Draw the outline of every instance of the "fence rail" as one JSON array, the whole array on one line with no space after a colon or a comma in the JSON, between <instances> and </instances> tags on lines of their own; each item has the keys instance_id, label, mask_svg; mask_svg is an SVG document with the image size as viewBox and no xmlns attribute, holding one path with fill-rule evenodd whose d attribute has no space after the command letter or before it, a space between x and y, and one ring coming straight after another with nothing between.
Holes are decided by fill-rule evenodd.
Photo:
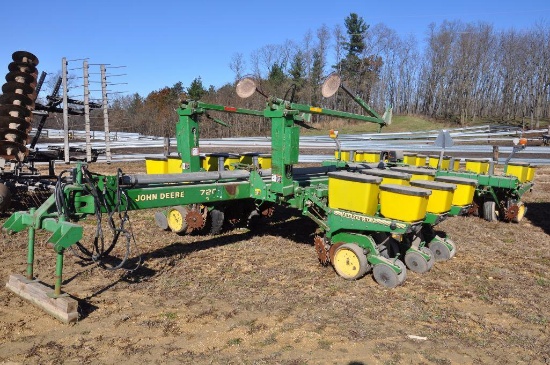
<instances>
[{"instance_id":1,"label":"fence rail","mask_svg":"<svg viewBox=\"0 0 550 365\"><path fill-rule=\"evenodd\" d=\"M492 155L493 151L492 144L500 144L499 151L503 156L511 153L513 147L512 140L521 136L527 138L528 142L527 149L517 154L515 160L541 164L550 164L550 146L529 146L534 143L540 144L547 129L524 131L516 127L484 125L482 126L447 129L454 141L454 147L446 148L446 152L458 154L463 153ZM382 150L395 149L428 154L442 151L432 144L441 130L430 130L416 132L380 133L346 134L339 135L340 143L343 149L368 150ZM147 148L164 148L164 137L142 135L137 133L121 132L110 132L109 136L111 148L119 150L118 155L113 155L112 160L143 159L150 155L131 151ZM272 145L270 137L240 137L236 138L201 139L201 147L226 148L268 148ZM316 162L331 156L335 145L334 141L327 136L301 136L300 141L301 150L310 149L327 150L327 154L319 155L313 155L304 154L300 155L300 162ZM63 147L63 142L56 143L54 139L63 139L64 135L62 130L46 129L43 137L36 147L40 149L45 149L49 147ZM71 147L85 148L85 131L70 131ZM105 149L105 131L92 131L92 148ZM172 146L176 146L176 139L171 137L170 142ZM129 153L120 153L121 149Z\"/></svg>"}]
</instances>

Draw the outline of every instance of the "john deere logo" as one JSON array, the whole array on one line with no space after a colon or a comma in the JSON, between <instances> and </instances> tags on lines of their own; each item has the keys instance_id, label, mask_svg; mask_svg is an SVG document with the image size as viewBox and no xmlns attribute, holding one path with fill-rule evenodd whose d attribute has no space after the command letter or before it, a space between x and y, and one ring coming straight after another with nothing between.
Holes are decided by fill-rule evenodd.
<instances>
[{"instance_id":1,"label":"john deere logo","mask_svg":"<svg viewBox=\"0 0 550 365\"><path fill-rule=\"evenodd\" d=\"M396 229L404 229L408 226L406 224L373 217L355 214L348 212L341 211L337 210L333 210L334 215L339 216L344 218L356 220L368 223L373 223L382 225L387 226L394 225Z\"/></svg>"}]
</instances>

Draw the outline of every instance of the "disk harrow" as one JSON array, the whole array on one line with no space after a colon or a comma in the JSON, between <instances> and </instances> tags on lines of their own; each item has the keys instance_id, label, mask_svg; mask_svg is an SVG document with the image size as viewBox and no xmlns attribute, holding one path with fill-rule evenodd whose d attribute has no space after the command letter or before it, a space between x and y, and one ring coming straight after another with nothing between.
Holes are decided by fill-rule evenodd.
<instances>
[{"instance_id":1,"label":"disk harrow","mask_svg":"<svg viewBox=\"0 0 550 365\"><path fill-rule=\"evenodd\" d=\"M41 205L53 191L57 178L54 173L54 161L63 159L63 149L53 147L42 150L34 149L38 140L45 122L50 112L63 112L58 106L63 100L57 96L61 83L61 76L57 81L52 94L47 97L48 102L45 106L35 101L47 74L43 71L38 79L37 67L39 63L38 58L32 53L25 51L17 51L12 54L12 61L8 67L9 72L5 75L6 82L2 87L2 94L0 98L0 214L14 210L35 208ZM31 141L29 135L32 129L33 118L35 111L42 111L35 135ZM35 163L45 162L49 165L48 174L41 174L35 166ZM69 114L80 115L84 112L68 107ZM96 160L100 151L92 148L92 161ZM83 152L78 147L69 149L73 155ZM77 100L69 99L69 103L77 103ZM92 103L90 107L101 107Z\"/></svg>"},{"instance_id":2,"label":"disk harrow","mask_svg":"<svg viewBox=\"0 0 550 365\"><path fill-rule=\"evenodd\" d=\"M35 101L37 93L37 66L39 62L38 58L33 54L25 51L17 51L12 54L12 61L8 66L9 72L5 75L6 82L2 87L2 94L0 98L0 213L10 207L12 200L19 202L19 208L23 209L28 207L26 203L38 201L42 202L40 192L45 191L51 194L48 188L44 188L44 184L32 179L25 180L11 178L12 175L37 175L35 171L26 172L22 170L22 163L27 158L29 151L26 145L29 140L29 134L32 128L32 112L35 108ZM6 164L10 160L15 161L15 172L8 172Z\"/></svg>"},{"instance_id":3,"label":"disk harrow","mask_svg":"<svg viewBox=\"0 0 550 365\"><path fill-rule=\"evenodd\" d=\"M325 161L321 166L301 168L294 166L298 161L300 127L311 113L380 124L380 129L391 122L391 110L380 116L360 100L356 100L367 115L355 114L306 105L270 96L266 98L265 110L260 111L210 104L189 100L182 101L177 112L178 172L168 172L167 165L160 166L161 173L127 174L120 170L114 177L95 174L81 163L60 176L54 192L39 208L14 213L1 228L9 234L28 230L27 275L11 276L8 288L29 299L61 320L69 322L76 320L76 301L62 294L64 253L77 248L84 256L106 268L121 268L128 260L134 235L130 229L128 211L163 208L154 216L158 226L181 234L205 231L216 235L225 223L244 221L250 226L258 217L272 215L274 207L291 208L318 224L318 234L313 245L321 264L331 264L337 274L348 280L357 280L370 272L378 284L388 288L393 288L404 283L409 269L417 273L424 273L430 270L436 260L452 256L449 241L434 237L427 243L424 236L426 224L436 224L447 216L447 211L430 213L427 209L432 190L419 187L380 184L383 178L360 173L373 165L344 163L337 160ZM225 163L218 163L216 171L207 171L201 163L199 118L214 110L231 113L262 116L271 121L272 150L270 168L252 163L243 168L224 169ZM53 290L34 286L35 230L44 230L50 233L48 243L56 253L56 282ZM96 236L91 244L83 243L83 227L78 222L92 214L97 220ZM242 97L251 96L257 89L253 80L246 79L237 84L237 93ZM126 241L127 251L118 264L112 264L112 251L120 237ZM343 86L337 77L332 75L323 88L323 95L328 98ZM100 234L103 215L107 217L114 238L108 244ZM436 255L428 248L433 244L440 250ZM443 247L434 242L443 242Z\"/></svg>"},{"instance_id":4,"label":"disk harrow","mask_svg":"<svg viewBox=\"0 0 550 365\"><path fill-rule=\"evenodd\" d=\"M12 54L13 62L8 65L9 72L6 76L6 82L2 87L3 94L0 98L0 158L7 159L14 159L18 161L23 161L29 152L26 146L25 146L29 139L29 133L31 129L31 113L35 106L37 78L37 71L36 67L39 62L37 57L31 53L24 51L17 51Z\"/></svg>"}]
</instances>

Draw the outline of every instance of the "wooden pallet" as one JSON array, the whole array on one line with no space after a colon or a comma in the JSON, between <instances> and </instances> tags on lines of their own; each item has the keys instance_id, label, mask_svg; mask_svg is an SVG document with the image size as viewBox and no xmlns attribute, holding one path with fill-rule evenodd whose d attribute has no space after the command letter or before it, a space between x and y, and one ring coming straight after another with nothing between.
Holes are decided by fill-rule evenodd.
<instances>
[{"instance_id":1,"label":"wooden pallet","mask_svg":"<svg viewBox=\"0 0 550 365\"><path fill-rule=\"evenodd\" d=\"M78 311L78 301L66 295L56 298L51 297L55 290L35 280L28 280L25 276L17 274L11 274L5 287L13 292L23 298L31 302L51 315L66 323L76 322L79 318Z\"/></svg>"}]
</instances>

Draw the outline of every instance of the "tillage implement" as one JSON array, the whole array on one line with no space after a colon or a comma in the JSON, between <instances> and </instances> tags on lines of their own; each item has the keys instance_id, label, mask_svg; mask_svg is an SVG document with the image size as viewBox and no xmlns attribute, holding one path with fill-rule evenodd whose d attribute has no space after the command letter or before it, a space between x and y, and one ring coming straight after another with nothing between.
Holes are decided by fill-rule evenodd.
<instances>
[{"instance_id":1,"label":"tillage implement","mask_svg":"<svg viewBox=\"0 0 550 365\"><path fill-rule=\"evenodd\" d=\"M57 178L54 171L54 164L56 160L60 160L64 152L63 148L52 146L45 148L36 148L49 114L64 111L57 106L62 103L62 99L58 96L63 78L58 78L51 94L45 98L49 101L44 105L40 104L37 98L47 74L43 71L38 78L37 66L40 60L33 54L26 51L17 51L12 54L12 61L8 66L9 72L5 75L6 82L2 86L2 95L0 95L0 214L18 209L26 209L39 206L43 202L51 195ZM34 164L48 162L48 174L42 174ZM83 115L84 111L67 106L68 113L72 115ZM96 161L100 151L92 148L92 161ZM31 136L35 116L39 117L34 136ZM75 158L74 154L82 151L78 148L69 148ZM89 107L96 108L100 107L95 103L89 103ZM69 103L79 103L75 100L69 99Z\"/></svg>"}]
</instances>

